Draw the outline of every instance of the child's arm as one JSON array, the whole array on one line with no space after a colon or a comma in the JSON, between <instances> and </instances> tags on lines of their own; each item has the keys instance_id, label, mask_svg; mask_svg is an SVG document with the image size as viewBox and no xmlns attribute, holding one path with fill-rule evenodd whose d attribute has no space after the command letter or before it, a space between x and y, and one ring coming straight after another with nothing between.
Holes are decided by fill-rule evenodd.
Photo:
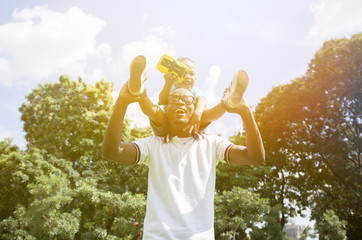
<instances>
[{"instance_id":1,"label":"child's arm","mask_svg":"<svg viewBox=\"0 0 362 240\"><path fill-rule=\"evenodd\" d=\"M178 79L176 75L172 74L166 74L164 75L165 83L159 95L159 105L167 105L168 97L174 83L177 79Z\"/></svg>"},{"instance_id":2,"label":"child's arm","mask_svg":"<svg viewBox=\"0 0 362 240\"><path fill-rule=\"evenodd\" d=\"M200 96L196 98L196 101L195 110L192 116L188 125L188 129L190 133L194 133L194 134L198 133L200 124L201 118L206 107L206 101L204 96Z\"/></svg>"}]
</instances>

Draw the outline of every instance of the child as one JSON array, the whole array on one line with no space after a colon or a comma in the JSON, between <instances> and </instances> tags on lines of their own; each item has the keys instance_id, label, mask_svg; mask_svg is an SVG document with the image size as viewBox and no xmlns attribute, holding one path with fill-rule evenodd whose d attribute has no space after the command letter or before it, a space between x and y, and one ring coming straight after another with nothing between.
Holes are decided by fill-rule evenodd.
<instances>
[{"instance_id":1,"label":"child","mask_svg":"<svg viewBox=\"0 0 362 240\"><path fill-rule=\"evenodd\" d=\"M196 99L195 110L193 115L185 131L196 134L201 130L205 129L211 122L220 118L226 111L225 107L230 108L236 107L241 101L246 88L248 84L248 77L244 71L240 70L236 73L224 97L224 101L209 109L205 110L206 106L206 102L199 89L195 86L194 86L196 78L196 70L194 62L188 58L179 58L178 61L184 63L188 68L183 81L179 82L177 77L173 74L164 74L165 84L159 95L159 105L167 105L167 99L170 92L175 88L183 87L191 91L194 95ZM166 124L164 111L158 106L153 104L144 91L144 85L146 78L142 76L146 65L146 60L144 56L139 55L134 58L130 66L130 78L128 82L128 88L131 94L140 97L139 104L144 114L149 117L152 128L156 136L166 136L168 132L168 128Z\"/></svg>"}]
</instances>

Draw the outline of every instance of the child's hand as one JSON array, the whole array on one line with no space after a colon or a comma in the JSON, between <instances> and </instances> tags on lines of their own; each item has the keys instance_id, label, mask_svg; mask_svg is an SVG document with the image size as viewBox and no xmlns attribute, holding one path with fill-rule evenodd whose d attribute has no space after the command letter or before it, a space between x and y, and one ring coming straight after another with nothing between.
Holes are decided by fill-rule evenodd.
<instances>
[{"instance_id":1,"label":"child's hand","mask_svg":"<svg viewBox=\"0 0 362 240\"><path fill-rule=\"evenodd\" d=\"M167 74L166 75L165 73L164 78L167 84L173 85L176 80L177 82L178 78L175 74L169 73Z\"/></svg>"}]
</instances>

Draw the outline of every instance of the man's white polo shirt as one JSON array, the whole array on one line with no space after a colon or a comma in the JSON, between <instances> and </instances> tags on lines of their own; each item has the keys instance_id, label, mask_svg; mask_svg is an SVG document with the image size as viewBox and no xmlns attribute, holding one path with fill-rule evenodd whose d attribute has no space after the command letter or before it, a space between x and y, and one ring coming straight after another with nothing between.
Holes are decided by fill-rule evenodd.
<instances>
[{"instance_id":1,"label":"man's white polo shirt","mask_svg":"<svg viewBox=\"0 0 362 240\"><path fill-rule=\"evenodd\" d=\"M216 168L217 162L227 162L228 151L233 144L229 141L215 135L210 135L206 136L200 135L200 139L196 141L193 137L181 139L175 138L169 139L155 136L136 140L134 143L138 150L138 162L149 166L147 208L144 224L144 234L143 239L171 240L190 239L202 239L207 240L214 239L214 228L213 224L214 216L214 199Z\"/></svg>"}]
</instances>

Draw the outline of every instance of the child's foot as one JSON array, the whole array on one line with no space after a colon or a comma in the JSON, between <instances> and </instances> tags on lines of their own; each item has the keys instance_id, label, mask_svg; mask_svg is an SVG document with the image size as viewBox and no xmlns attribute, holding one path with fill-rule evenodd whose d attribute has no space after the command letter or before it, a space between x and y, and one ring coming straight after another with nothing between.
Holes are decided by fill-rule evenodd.
<instances>
[{"instance_id":1,"label":"child's foot","mask_svg":"<svg viewBox=\"0 0 362 240\"><path fill-rule=\"evenodd\" d=\"M144 91L144 82L146 81L146 77L144 76L144 72L146 65L146 58L141 55L137 55L133 60L130 65L130 78L128 82L128 89L131 94L135 96L140 96Z\"/></svg>"},{"instance_id":2,"label":"child's foot","mask_svg":"<svg viewBox=\"0 0 362 240\"><path fill-rule=\"evenodd\" d=\"M247 73L243 70L238 70L240 71L237 71L232 80L229 87L224 95L224 104L229 108L234 108L240 105L243 96L248 85L249 81Z\"/></svg>"}]
</instances>

